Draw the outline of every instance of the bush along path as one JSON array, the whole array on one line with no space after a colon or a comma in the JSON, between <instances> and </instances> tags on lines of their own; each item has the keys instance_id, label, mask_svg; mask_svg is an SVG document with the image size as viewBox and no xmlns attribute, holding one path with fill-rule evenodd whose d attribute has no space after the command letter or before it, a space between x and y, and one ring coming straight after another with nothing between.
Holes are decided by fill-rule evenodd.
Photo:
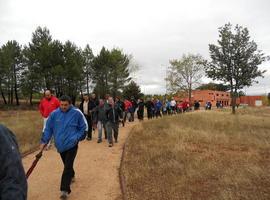
<instances>
[{"instance_id":1,"label":"bush along path","mask_svg":"<svg viewBox=\"0 0 270 200\"><path fill-rule=\"evenodd\" d=\"M68 199L71 200L122 200L119 179L119 170L123 147L130 130L138 123L136 122L132 123L127 123L125 127L120 127L119 137L119 141L110 149L107 142L104 138L102 143L97 144L97 130L93 136L93 141L85 141L80 143L78 153L74 165L76 175L75 176L75 182L71 185L72 192ZM48 200L59 199L60 195L60 182L63 166L61 159L55 148L52 148L51 150L43 152L43 155L28 180L28 200ZM23 162L26 171L31 165L37 152L35 152L24 157Z\"/></svg>"}]
</instances>

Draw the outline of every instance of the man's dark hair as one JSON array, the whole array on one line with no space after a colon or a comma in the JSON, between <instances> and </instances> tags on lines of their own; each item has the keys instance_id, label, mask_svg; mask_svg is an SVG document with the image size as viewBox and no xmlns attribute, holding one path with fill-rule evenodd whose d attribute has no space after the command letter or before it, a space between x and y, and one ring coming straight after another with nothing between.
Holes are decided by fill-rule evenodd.
<instances>
[{"instance_id":1,"label":"man's dark hair","mask_svg":"<svg viewBox=\"0 0 270 200\"><path fill-rule=\"evenodd\" d=\"M71 99L72 98L67 95L63 95L60 97L60 101L68 101L69 103L70 105L72 101Z\"/></svg>"}]
</instances>

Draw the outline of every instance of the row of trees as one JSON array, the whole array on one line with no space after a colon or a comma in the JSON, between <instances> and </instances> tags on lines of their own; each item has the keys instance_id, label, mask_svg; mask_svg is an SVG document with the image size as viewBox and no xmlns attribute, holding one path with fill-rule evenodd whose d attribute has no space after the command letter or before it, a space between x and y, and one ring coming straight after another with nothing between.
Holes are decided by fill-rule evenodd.
<instances>
[{"instance_id":1,"label":"row of trees","mask_svg":"<svg viewBox=\"0 0 270 200\"><path fill-rule=\"evenodd\" d=\"M5 104L13 104L15 101L18 106L20 97L29 98L32 105L33 94L38 93L45 89L53 89L58 97L63 94L67 94L71 96L74 102L79 93L85 92L89 93L93 90L100 96L110 93L114 96L121 94L126 86L130 81L130 71L133 69L130 63L132 57L126 54L121 50L116 48L109 50L103 47L98 55L94 56L92 50L88 44L83 50L69 40L64 43L58 40L53 40L48 28L39 27L33 32L31 42L27 45L22 47L17 41L9 41L0 48L0 88L1 96Z\"/></svg>"},{"instance_id":2,"label":"row of trees","mask_svg":"<svg viewBox=\"0 0 270 200\"><path fill-rule=\"evenodd\" d=\"M170 65L166 79L168 83L168 88L173 92L184 91L189 94L189 100L191 100L191 91L197 87L202 77L206 76L214 80L220 81L224 83L218 86L224 85L218 89L225 91L230 90L232 101L232 112L235 113L236 99L239 94L239 90L252 85L256 80L257 77L262 77L266 70L259 70L258 66L269 58L263 54L262 51L258 50L257 45L253 40L250 40L249 32L247 28L237 25L233 28L229 22L219 29L219 38L216 44L210 44L209 47L210 56L211 60L209 62L201 57L203 56L190 54L181 56L182 58L170 61Z\"/></svg>"}]
</instances>

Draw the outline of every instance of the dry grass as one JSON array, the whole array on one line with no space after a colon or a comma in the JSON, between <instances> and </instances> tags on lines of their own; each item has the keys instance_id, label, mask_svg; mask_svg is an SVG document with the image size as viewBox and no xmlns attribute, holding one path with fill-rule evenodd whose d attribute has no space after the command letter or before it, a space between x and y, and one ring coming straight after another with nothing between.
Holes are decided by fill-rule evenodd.
<instances>
[{"instance_id":1,"label":"dry grass","mask_svg":"<svg viewBox=\"0 0 270 200\"><path fill-rule=\"evenodd\" d=\"M41 136L42 126L43 128L43 122L39 112L37 111L12 110L14 111L0 111L0 123L8 127L16 136L20 147L20 151L23 153L30 150L38 145L39 145L39 141Z\"/></svg>"},{"instance_id":2,"label":"dry grass","mask_svg":"<svg viewBox=\"0 0 270 200\"><path fill-rule=\"evenodd\" d=\"M122 172L126 178L127 194L128 199L137 200L182 200L192 199L197 200L245 200L270 199L270 109L246 109L244 110L239 110L236 116L231 115L229 111L221 112L216 111L187 113L182 115L164 118L160 120L147 121L134 129L127 143L125 156Z\"/></svg>"}]
</instances>

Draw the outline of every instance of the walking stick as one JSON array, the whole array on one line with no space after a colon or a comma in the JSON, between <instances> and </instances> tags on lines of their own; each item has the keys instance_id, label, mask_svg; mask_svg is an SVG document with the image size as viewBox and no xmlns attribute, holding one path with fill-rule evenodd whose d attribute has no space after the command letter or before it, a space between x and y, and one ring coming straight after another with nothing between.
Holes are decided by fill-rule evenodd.
<instances>
[{"instance_id":1,"label":"walking stick","mask_svg":"<svg viewBox=\"0 0 270 200\"><path fill-rule=\"evenodd\" d=\"M30 175L36 166L38 162L42 156L42 154L44 150L47 145L44 145L44 146L40 151L35 157L36 157L31 166L28 170L26 174L26 178L28 179Z\"/></svg>"}]
</instances>

